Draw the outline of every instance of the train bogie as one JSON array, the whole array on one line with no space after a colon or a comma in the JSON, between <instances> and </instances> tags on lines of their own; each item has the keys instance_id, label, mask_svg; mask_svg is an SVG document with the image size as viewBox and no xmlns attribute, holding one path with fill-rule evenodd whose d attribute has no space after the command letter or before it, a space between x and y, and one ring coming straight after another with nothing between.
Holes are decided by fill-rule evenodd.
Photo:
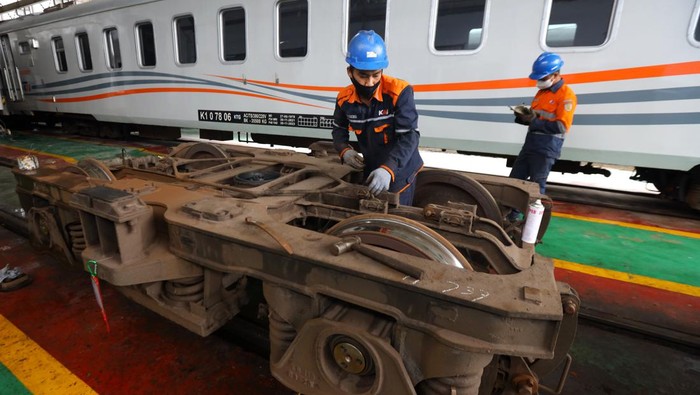
<instances>
[{"instance_id":1,"label":"train bogie","mask_svg":"<svg viewBox=\"0 0 700 395\"><path fill-rule=\"evenodd\" d=\"M356 393L389 394L427 394L511 393L533 384L565 361L575 332L579 298L567 285L554 281L552 261L534 254L534 246L520 241L521 224L506 226L502 220L507 205L523 208L537 197L552 205L531 183L497 177L472 178L469 174L430 169L419 174L417 192L422 202L413 206L400 206L397 194L371 195L351 167L343 166L326 144L316 144L311 154L200 143L181 144L165 157L124 158L106 163L88 159L68 168L14 169L18 193L29 218L30 233L35 245L50 248L74 263L97 262L97 275L133 300L200 335L209 335L250 305L269 326L270 364L273 375L288 387L305 394ZM541 232L545 232L549 209Z\"/></svg>"}]
</instances>

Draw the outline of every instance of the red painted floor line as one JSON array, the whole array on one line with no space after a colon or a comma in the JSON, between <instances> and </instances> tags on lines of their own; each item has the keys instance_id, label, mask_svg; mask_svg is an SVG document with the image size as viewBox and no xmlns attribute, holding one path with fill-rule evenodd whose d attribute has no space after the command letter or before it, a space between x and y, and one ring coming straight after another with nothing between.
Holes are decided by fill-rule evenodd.
<instances>
[{"instance_id":1,"label":"red painted floor line","mask_svg":"<svg viewBox=\"0 0 700 395\"><path fill-rule=\"evenodd\" d=\"M0 313L93 389L101 394L290 394L290 392L270 376L268 361L214 335L202 338L182 328L130 301L105 282L102 292L112 332L107 333L94 297L88 272L56 261L47 255L38 255L28 244L26 240L0 227L0 257L5 264L17 266L34 277L33 283L25 288L1 294Z\"/></svg>"},{"instance_id":2,"label":"red painted floor line","mask_svg":"<svg viewBox=\"0 0 700 395\"><path fill-rule=\"evenodd\" d=\"M577 272L556 268L555 273L556 280L568 283L579 293L583 307L618 316L622 318L689 334L700 337L700 298L692 296L635 284L599 277Z\"/></svg>"},{"instance_id":3,"label":"red painted floor line","mask_svg":"<svg viewBox=\"0 0 700 395\"><path fill-rule=\"evenodd\" d=\"M553 205L553 212L606 220L622 222L632 224L657 227L668 229L700 234L700 221L692 219L687 219L671 217L665 217L657 215L614 209L555 201Z\"/></svg>"}]
</instances>

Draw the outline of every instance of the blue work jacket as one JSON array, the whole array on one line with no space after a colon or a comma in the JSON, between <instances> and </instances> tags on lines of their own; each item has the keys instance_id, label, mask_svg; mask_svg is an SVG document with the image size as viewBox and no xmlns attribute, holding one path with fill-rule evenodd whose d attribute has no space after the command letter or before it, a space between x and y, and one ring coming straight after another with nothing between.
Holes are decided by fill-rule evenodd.
<instances>
[{"instance_id":1,"label":"blue work jacket","mask_svg":"<svg viewBox=\"0 0 700 395\"><path fill-rule=\"evenodd\" d=\"M334 125L332 133L334 145L341 158L348 149L352 149L349 143L349 132L354 133L358 141L359 151L363 154L365 166L364 173L365 178L374 170L381 167L391 173L392 181L389 188L389 192L401 192L413 183L416 175L423 165L418 149L420 135L418 129L418 114L415 106L413 88L405 81L382 74L380 84L370 101L369 105L362 103L353 85L349 85L340 91L337 97L334 115Z\"/></svg>"}]
</instances>

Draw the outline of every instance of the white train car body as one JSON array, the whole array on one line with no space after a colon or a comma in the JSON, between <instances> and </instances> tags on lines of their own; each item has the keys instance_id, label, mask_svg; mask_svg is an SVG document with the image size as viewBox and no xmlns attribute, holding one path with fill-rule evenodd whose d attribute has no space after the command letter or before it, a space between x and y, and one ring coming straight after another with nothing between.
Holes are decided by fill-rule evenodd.
<instances>
[{"instance_id":1,"label":"white train car body","mask_svg":"<svg viewBox=\"0 0 700 395\"><path fill-rule=\"evenodd\" d=\"M340 87L349 84L344 56L348 39L360 28L375 28L385 37L391 62L385 72L408 81L415 87L422 146L504 156L516 156L524 139L525 128L513 123L508 105L529 103L535 92L534 83L527 79L533 59L543 51L555 51L564 58L563 76L577 93L579 102L573 125L562 154L562 161L601 163L634 166L642 170L639 177L686 194L700 183L700 0L675 0L671 2L616 0L578 1L464 0L209 0L202 2L179 0L96 0L62 10L0 24L6 114L81 116L103 122L230 131L293 137L329 138L335 96Z\"/></svg>"}]
</instances>

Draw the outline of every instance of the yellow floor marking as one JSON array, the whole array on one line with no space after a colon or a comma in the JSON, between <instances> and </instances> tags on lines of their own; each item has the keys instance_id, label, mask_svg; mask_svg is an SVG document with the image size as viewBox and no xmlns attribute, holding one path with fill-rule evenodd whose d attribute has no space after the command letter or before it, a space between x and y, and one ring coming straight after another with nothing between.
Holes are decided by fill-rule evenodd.
<instances>
[{"instance_id":1,"label":"yellow floor marking","mask_svg":"<svg viewBox=\"0 0 700 395\"><path fill-rule=\"evenodd\" d=\"M557 259L553 259L555 267L567 270L615 280L646 286L697 297L700 297L700 287L677 283L634 274L605 269L581 264Z\"/></svg>"},{"instance_id":2,"label":"yellow floor marking","mask_svg":"<svg viewBox=\"0 0 700 395\"><path fill-rule=\"evenodd\" d=\"M552 213L552 216L572 219L591 222L616 225L624 227L633 228L661 233L663 233L691 238L696 238L700 239L700 233L695 233L691 232L667 229L653 226L634 224L625 222L601 219L570 214L556 213Z\"/></svg>"},{"instance_id":3,"label":"yellow floor marking","mask_svg":"<svg viewBox=\"0 0 700 395\"><path fill-rule=\"evenodd\" d=\"M19 147L0 144L0 148L1 147L14 150L22 151L33 154L37 155L41 155L48 156L60 159L68 163L76 163L77 161L76 159L66 156L55 154L47 153L47 152L30 149L23 148Z\"/></svg>"},{"instance_id":4,"label":"yellow floor marking","mask_svg":"<svg viewBox=\"0 0 700 395\"><path fill-rule=\"evenodd\" d=\"M0 315L0 361L32 394L97 394L94 390L33 341L2 315Z\"/></svg>"}]
</instances>

